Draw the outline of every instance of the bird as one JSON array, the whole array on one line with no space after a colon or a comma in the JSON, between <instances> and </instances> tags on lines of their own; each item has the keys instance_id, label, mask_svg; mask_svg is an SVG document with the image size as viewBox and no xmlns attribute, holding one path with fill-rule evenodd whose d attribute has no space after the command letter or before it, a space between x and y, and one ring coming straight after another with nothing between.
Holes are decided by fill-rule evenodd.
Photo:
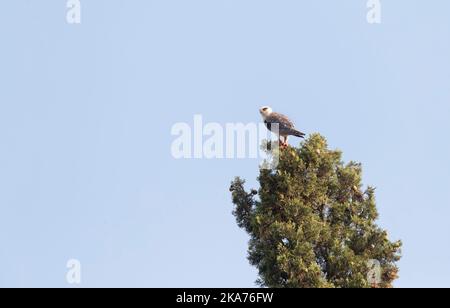
<instances>
[{"instance_id":1,"label":"bird","mask_svg":"<svg viewBox=\"0 0 450 308\"><path fill-rule=\"evenodd\" d=\"M264 106L259 109L259 111L263 119L265 124L269 131L277 130L277 125L279 130L274 132L278 134L280 143L282 147L288 147L288 137L292 135L303 139L306 135L302 132L298 131L292 121L286 116L277 112L273 112L272 108L268 106Z\"/></svg>"}]
</instances>

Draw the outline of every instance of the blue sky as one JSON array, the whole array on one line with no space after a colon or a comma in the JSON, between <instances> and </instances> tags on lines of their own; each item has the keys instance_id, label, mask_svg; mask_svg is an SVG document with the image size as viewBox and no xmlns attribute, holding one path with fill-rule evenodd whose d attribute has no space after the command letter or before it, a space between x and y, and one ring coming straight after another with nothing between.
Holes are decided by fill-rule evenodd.
<instances>
[{"instance_id":1,"label":"blue sky","mask_svg":"<svg viewBox=\"0 0 450 308\"><path fill-rule=\"evenodd\" d=\"M258 108L265 104L287 114L307 133L319 132L328 138L331 147L343 150L345 159L363 162L365 184L376 185L381 227L388 229L392 240L402 239L404 243L398 287L425 286L449 286L450 261L450 141L450 2L445 0L425 1L382 1L382 24L373 26L366 22L366 0L343 1L253 0L112 0L82 1L82 24L73 26L66 23L66 1L44 1L20 0L2 2L0 16L0 286L37 287L67 287L65 262L73 257L82 263L82 287L157 287L252 287L258 275L246 260L247 235L235 225L228 189L229 183L237 174L247 179L249 187L256 187L257 160L174 160L170 152L172 124L179 122L192 122L194 114L201 114L206 122L259 122Z\"/></svg>"}]
</instances>

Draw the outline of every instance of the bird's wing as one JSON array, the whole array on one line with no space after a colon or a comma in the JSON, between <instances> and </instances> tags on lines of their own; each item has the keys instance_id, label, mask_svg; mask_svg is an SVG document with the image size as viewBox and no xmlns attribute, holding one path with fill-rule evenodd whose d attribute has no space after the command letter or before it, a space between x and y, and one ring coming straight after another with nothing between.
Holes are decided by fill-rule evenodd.
<instances>
[{"instance_id":1,"label":"bird's wing","mask_svg":"<svg viewBox=\"0 0 450 308\"><path fill-rule=\"evenodd\" d=\"M294 127L294 125L290 119L284 115L277 113L274 112L267 116L265 120L266 124L275 124L275 123L279 125L279 129L280 131L288 129L293 129Z\"/></svg>"}]
</instances>

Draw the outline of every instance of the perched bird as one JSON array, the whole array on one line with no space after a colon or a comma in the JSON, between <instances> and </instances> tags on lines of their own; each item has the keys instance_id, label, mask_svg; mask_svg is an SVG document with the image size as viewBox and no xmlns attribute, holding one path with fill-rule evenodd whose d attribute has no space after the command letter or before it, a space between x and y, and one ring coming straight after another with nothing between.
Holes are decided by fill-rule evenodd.
<instances>
[{"instance_id":1,"label":"perched bird","mask_svg":"<svg viewBox=\"0 0 450 308\"><path fill-rule=\"evenodd\" d=\"M289 118L284 115L274 112L269 106L265 106L259 109L265 124L270 131L276 130L276 125L278 125L278 132L280 143L283 147L287 147L288 143L288 136L292 135L297 137L304 138L305 134L295 129L295 126Z\"/></svg>"}]
</instances>

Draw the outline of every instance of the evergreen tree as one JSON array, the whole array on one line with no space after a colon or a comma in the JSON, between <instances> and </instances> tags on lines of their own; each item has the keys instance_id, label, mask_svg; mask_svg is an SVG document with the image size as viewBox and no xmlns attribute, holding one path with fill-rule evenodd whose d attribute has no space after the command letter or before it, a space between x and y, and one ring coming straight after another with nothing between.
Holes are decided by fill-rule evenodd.
<instances>
[{"instance_id":1,"label":"evergreen tree","mask_svg":"<svg viewBox=\"0 0 450 308\"><path fill-rule=\"evenodd\" d=\"M316 133L301 144L300 148L289 147L280 151L279 164L273 170L261 169L258 179L260 184L259 191L253 190L246 192L244 188L244 181L237 177L233 182L230 189L235 207L233 212L240 227L246 230L250 236L248 261L259 270L258 285L270 287L328 287L333 288L392 287L392 283L397 277L398 269L395 263L400 259L401 242L389 242L387 232L378 227L375 223L378 216L375 200L375 188L369 187L363 191L361 180L362 174L361 164L353 162L344 165L341 159L341 152L327 149L326 139Z\"/></svg>"}]
</instances>

